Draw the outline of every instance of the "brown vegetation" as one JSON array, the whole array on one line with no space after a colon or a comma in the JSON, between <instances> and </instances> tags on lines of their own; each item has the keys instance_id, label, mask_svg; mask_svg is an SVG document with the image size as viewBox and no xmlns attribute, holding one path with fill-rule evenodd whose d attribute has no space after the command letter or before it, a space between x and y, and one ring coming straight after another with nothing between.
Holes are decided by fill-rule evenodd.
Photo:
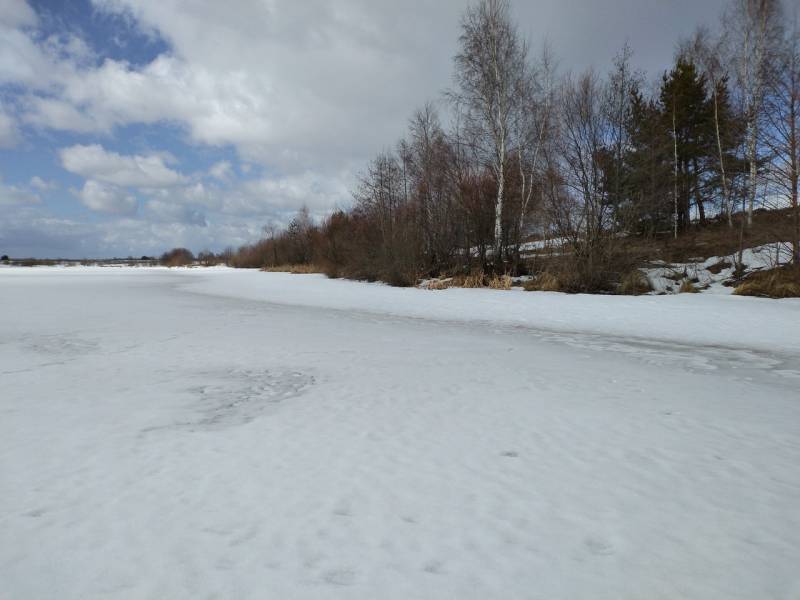
<instances>
[{"instance_id":1,"label":"brown vegetation","mask_svg":"<svg viewBox=\"0 0 800 600\"><path fill-rule=\"evenodd\" d=\"M637 269L631 271L622 278L618 288L618 293L624 295L639 295L648 293L652 291L652 287L648 279L642 272Z\"/></svg>"},{"instance_id":2,"label":"brown vegetation","mask_svg":"<svg viewBox=\"0 0 800 600\"><path fill-rule=\"evenodd\" d=\"M791 265L764 271L757 272L750 275L735 289L734 294L742 296L754 296L774 298L795 298L800 297L800 265Z\"/></svg>"},{"instance_id":3,"label":"brown vegetation","mask_svg":"<svg viewBox=\"0 0 800 600\"><path fill-rule=\"evenodd\" d=\"M562 291L562 284L559 278L553 274L545 271L541 273L532 280L526 282L523 287L527 291L533 291L556 292Z\"/></svg>"},{"instance_id":4,"label":"brown vegetation","mask_svg":"<svg viewBox=\"0 0 800 600\"><path fill-rule=\"evenodd\" d=\"M294 274L314 274L323 273L323 270L319 267L313 264L284 264L286 265L274 266L266 266L261 268L262 271L269 272L282 272Z\"/></svg>"},{"instance_id":5,"label":"brown vegetation","mask_svg":"<svg viewBox=\"0 0 800 600\"><path fill-rule=\"evenodd\" d=\"M194 256L192 252L185 248L175 248L162 255L160 261L162 265L169 267L179 267L191 265L194 261Z\"/></svg>"},{"instance_id":6,"label":"brown vegetation","mask_svg":"<svg viewBox=\"0 0 800 600\"><path fill-rule=\"evenodd\" d=\"M679 293L682 294L688 293L692 294L697 293L700 291L692 281L688 279L684 279L681 284L679 289Z\"/></svg>"}]
</instances>

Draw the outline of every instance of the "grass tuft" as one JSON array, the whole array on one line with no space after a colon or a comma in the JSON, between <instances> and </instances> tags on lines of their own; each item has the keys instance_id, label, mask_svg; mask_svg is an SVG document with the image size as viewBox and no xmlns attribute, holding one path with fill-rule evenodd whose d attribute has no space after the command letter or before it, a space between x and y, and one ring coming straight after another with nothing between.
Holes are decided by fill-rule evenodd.
<instances>
[{"instance_id":1,"label":"grass tuft","mask_svg":"<svg viewBox=\"0 0 800 600\"><path fill-rule=\"evenodd\" d=\"M679 289L679 293L683 294L686 293L699 293L700 291L690 279L684 279Z\"/></svg>"},{"instance_id":2,"label":"grass tuft","mask_svg":"<svg viewBox=\"0 0 800 600\"><path fill-rule=\"evenodd\" d=\"M310 264L284 264L286 265L270 266L265 266L261 268L261 271L266 272L282 272L294 274L314 274L321 273L324 271L316 265Z\"/></svg>"},{"instance_id":3,"label":"grass tuft","mask_svg":"<svg viewBox=\"0 0 800 600\"><path fill-rule=\"evenodd\" d=\"M639 270L635 269L623 276L621 280L617 292L622 295L631 295L635 296L639 295L646 294L652 291L652 287L648 278Z\"/></svg>"},{"instance_id":4,"label":"grass tuft","mask_svg":"<svg viewBox=\"0 0 800 600\"><path fill-rule=\"evenodd\" d=\"M734 294L741 296L752 296L774 298L795 298L800 297L800 265L792 265L751 274L734 290Z\"/></svg>"},{"instance_id":5,"label":"grass tuft","mask_svg":"<svg viewBox=\"0 0 800 600\"><path fill-rule=\"evenodd\" d=\"M523 286L526 291L534 291L557 292L562 291L563 287L561 280L554 274L547 272L543 272L536 276L535 279L528 281Z\"/></svg>"}]
</instances>

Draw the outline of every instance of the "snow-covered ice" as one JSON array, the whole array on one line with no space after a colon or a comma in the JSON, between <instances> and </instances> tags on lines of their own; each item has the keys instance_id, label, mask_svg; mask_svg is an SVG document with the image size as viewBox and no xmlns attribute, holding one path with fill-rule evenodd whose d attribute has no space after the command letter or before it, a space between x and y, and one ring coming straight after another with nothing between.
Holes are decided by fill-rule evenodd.
<instances>
[{"instance_id":1,"label":"snow-covered ice","mask_svg":"<svg viewBox=\"0 0 800 600\"><path fill-rule=\"evenodd\" d=\"M800 302L704 295L625 298L476 290L425 291L300 276L219 269L186 269L0 268L0 599L167 598L297 598L786 599L800 595Z\"/></svg>"}]
</instances>

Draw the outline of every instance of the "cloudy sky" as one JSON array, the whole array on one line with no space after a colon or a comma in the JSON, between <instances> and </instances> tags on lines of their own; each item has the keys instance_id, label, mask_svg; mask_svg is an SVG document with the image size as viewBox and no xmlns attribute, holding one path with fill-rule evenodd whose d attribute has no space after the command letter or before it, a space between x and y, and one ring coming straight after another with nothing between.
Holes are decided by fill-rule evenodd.
<instances>
[{"instance_id":1,"label":"cloudy sky","mask_svg":"<svg viewBox=\"0 0 800 600\"><path fill-rule=\"evenodd\" d=\"M122 0L0 0L0 253L14 256L89 257L153 254L177 245L217 250L255 240L266 222L284 222L304 203L317 215L349 204L353 179L372 154L392 144L402 134L411 111L426 101L438 99L449 83L460 18L468 0ZM626 39L634 48L636 64L655 77L668 66L677 37L690 33L696 23L715 23L725 0L516 0L520 29L536 48L549 39L563 71L593 66L604 72Z\"/></svg>"}]
</instances>

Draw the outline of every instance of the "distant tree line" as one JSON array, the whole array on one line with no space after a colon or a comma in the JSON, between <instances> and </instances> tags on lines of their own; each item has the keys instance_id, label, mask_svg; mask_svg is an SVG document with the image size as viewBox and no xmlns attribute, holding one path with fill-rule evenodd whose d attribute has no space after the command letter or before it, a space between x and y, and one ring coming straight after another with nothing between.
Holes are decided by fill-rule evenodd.
<instances>
[{"instance_id":1,"label":"distant tree line","mask_svg":"<svg viewBox=\"0 0 800 600\"><path fill-rule=\"evenodd\" d=\"M717 33L702 27L678 44L673 65L654 85L632 66L631 48L623 46L609 72L559 73L551 50L546 47L534 55L514 22L508 0L481 0L463 14L452 89L446 93L448 122L445 126L433 102L425 105L412 115L405 138L375 157L364 170L353 193L353 208L334 212L321 223L314 223L304 208L285 229L268 228L262 241L242 248L228 257L233 266L252 267L317 263L331 275L386 281L399 285L412 285L418 278L456 272L523 273L531 267L524 259L528 239L556 239L565 247L560 266L574 291L593 291L613 285L632 264L623 240L675 237L713 221L724 224L741 247L758 208L789 207L793 260L800 263L800 212L798 204L800 93L800 30L797 16L778 0L731 0Z\"/></svg>"}]
</instances>

